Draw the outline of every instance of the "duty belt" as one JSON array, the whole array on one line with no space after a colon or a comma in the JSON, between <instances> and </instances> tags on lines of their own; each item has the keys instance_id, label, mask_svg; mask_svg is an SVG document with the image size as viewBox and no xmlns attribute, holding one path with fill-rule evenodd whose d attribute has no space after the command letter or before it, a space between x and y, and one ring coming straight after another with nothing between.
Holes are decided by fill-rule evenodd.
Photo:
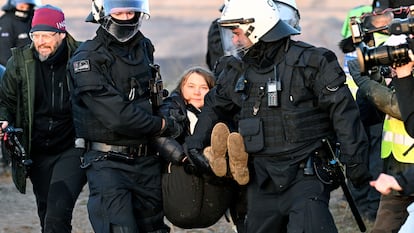
<instances>
[{"instance_id":1,"label":"duty belt","mask_svg":"<svg viewBox=\"0 0 414 233\"><path fill-rule=\"evenodd\" d=\"M132 158L149 155L148 154L148 148L147 144L142 144L130 146L110 145L109 145L105 143L95 142L91 142L90 145L90 149L93 150L103 152L107 152L116 153Z\"/></svg>"}]
</instances>

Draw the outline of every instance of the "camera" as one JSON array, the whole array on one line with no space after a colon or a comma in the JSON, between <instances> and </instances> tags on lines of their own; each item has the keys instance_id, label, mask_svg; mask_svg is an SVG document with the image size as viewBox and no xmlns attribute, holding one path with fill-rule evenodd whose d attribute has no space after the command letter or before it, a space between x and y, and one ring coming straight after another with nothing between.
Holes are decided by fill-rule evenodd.
<instances>
[{"instance_id":1,"label":"camera","mask_svg":"<svg viewBox=\"0 0 414 233\"><path fill-rule=\"evenodd\" d=\"M410 49L407 43L402 44L394 46L384 46L386 45L375 47L367 47L364 43L360 43L356 50L359 64L360 66L361 73L365 73L373 67L380 65L385 65L393 67L397 67L408 63L410 60L408 52Z\"/></svg>"},{"instance_id":2,"label":"camera","mask_svg":"<svg viewBox=\"0 0 414 233\"><path fill-rule=\"evenodd\" d=\"M388 26L389 35L390 34L396 35L407 34L414 34L414 17L408 17L410 18L402 19L394 19Z\"/></svg>"},{"instance_id":3,"label":"camera","mask_svg":"<svg viewBox=\"0 0 414 233\"><path fill-rule=\"evenodd\" d=\"M406 34L404 35L414 34L414 5L409 7L409 13L407 18L403 19L394 19L386 26L369 30L364 28L356 19L356 17L352 17L350 21L350 26L352 34L352 39L355 46L359 64L361 69L361 73L365 73L370 70L375 66L386 66L397 67L405 64L411 61L408 52L411 49L408 43L393 46L389 45L381 45L377 47L369 46L364 42L365 38L372 37L372 33L380 31L386 31L388 35L399 35Z\"/></svg>"}]
</instances>

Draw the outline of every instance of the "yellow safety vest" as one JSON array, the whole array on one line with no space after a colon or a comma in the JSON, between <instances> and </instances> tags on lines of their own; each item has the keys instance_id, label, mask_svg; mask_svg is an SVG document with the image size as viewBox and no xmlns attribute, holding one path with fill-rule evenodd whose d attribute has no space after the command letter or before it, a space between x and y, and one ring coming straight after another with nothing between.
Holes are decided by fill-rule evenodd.
<instances>
[{"instance_id":1,"label":"yellow safety vest","mask_svg":"<svg viewBox=\"0 0 414 233\"><path fill-rule=\"evenodd\" d=\"M384 121L383 130L383 135L381 149L381 158L385 158L389 157L391 153L392 153L396 160L403 163L414 163L414 148L410 148L414 146L414 138L410 137L407 133L405 129L403 121L399 120L388 115L387 114Z\"/></svg>"}]
</instances>

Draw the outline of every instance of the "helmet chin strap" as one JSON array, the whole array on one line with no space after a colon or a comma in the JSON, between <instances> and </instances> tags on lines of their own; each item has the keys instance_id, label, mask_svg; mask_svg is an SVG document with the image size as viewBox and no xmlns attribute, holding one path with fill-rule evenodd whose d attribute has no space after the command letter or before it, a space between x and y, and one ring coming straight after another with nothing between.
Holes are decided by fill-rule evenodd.
<instances>
[{"instance_id":1,"label":"helmet chin strap","mask_svg":"<svg viewBox=\"0 0 414 233\"><path fill-rule=\"evenodd\" d=\"M232 56L240 60L246 55L252 46L242 46L244 47L239 47L234 49L231 53Z\"/></svg>"}]
</instances>

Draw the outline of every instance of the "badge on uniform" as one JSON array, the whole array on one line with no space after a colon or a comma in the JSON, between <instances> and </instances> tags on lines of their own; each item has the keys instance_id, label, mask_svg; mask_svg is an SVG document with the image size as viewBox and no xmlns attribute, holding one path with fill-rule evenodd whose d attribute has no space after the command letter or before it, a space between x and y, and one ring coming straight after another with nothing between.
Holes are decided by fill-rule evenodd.
<instances>
[{"instance_id":1,"label":"badge on uniform","mask_svg":"<svg viewBox=\"0 0 414 233\"><path fill-rule=\"evenodd\" d=\"M79 61L75 61L73 64L74 72L77 73L81 72L90 71L90 64L89 60L81 60Z\"/></svg>"}]
</instances>

